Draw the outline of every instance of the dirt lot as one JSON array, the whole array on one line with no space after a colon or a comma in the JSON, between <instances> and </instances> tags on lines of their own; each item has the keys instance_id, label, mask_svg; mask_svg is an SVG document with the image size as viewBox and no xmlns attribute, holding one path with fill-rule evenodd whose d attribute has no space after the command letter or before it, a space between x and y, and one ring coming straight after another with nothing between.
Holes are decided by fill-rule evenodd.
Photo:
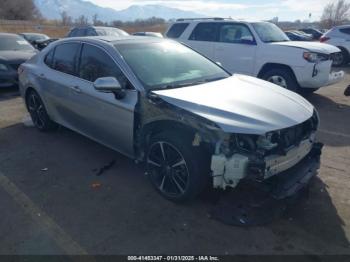
<instances>
[{"instance_id":1,"label":"dirt lot","mask_svg":"<svg viewBox=\"0 0 350 262\"><path fill-rule=\"evenodd\" d=\"M344 89L350 82L350 67L345 69L347 73L346 80L340 84L322 89L308 98L319 110L321 118L321 128L318 137L325 145L319 177L313 181L308 199L289 210L285 215L266 226L252 227L240 227L228 226L210 218L208 214L213 202L204 197L188 205L183 206L170 203L159 196L151 187L141 168L125 157L70 131L63 128L56 132L48 134L41 133L31 127L26 127L22 122L26 113L21 99L13 94L12 90L0 90L0 254L162 254L166 253L183 254L350 254L349 242L350 232L350 99L343 96ZM97 176L99 169L109 164L113 160L116 164L101 175Z\"/></svg>"}]
</instances>

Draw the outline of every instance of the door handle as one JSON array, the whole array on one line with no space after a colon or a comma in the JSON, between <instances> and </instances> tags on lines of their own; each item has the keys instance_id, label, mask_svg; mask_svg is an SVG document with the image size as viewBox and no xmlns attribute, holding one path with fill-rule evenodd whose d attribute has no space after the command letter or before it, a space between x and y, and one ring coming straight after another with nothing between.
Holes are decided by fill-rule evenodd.
<instances>
[{"instance_id":1,"label":"door handle","mask_svg":"<svg viewBox=\"0 0 350 262\"><path fill-rule=\"evenodd\" d=\"M82 90L78 87L80 86L71 86L70 89L74 91L76 93L82 93Z\"/></svg>"}]
</instances>

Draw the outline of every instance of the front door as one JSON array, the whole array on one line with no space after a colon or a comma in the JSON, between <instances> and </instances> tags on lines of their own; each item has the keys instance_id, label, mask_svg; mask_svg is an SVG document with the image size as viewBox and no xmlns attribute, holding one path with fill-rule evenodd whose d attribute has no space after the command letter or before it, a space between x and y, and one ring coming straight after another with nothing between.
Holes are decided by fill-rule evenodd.
<instances>
[{"instance_id":1,"label":"front door","mask_svg":"<svg viewBox=\"0 0 350 262\"><path fill-rule=\"evenodd\" d=\"M138 97L138 93L131 85L111 56L99 47L87 44L83 44L78 72L78 76L80 80L79 84L71 88L70 95L70 101L72 101L71 111L75 118L78 131L116 150L128 155L133 156L134 112ZM125 89L125 96L122 98L116 98L115 94L99 92L94 87L93 82L97 79L103 77L115 77Z\"/></svg>"},{"instance_id":2,"label":"front door","mask_svg":"<svg viewBox=\"0 0 350 262\"><path fill-rule=\"evenodd\" d=\"M220 23L218 30L218 41L216 42L214 50L215 54L215 61L220 62L222 66L232 73L238 73L250 75L254 75L254 69L256 52L257 48L255 39L247 26L243 24L237 23Z\"/></svg>"}]
</instances>

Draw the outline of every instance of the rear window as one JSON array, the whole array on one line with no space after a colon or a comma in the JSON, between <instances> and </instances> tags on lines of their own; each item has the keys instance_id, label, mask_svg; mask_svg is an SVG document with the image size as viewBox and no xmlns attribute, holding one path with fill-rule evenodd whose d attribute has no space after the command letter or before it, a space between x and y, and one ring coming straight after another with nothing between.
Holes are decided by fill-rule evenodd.
<instances>
[{"instance_id":1,"label":"rear window","mask_svg":"<svg viewBox=\"0 0 350 262\"><path fill-rule=\"evenodd\" d=\"M22 37L15 35L4 35L0 36L0 51L25 51L34 50L34 48Z\"/></svg>"},{"instance_id":2,"label":"rear window","mask_svg":"<svg viewBox=\"0 0 350 262\"><path fill-rule=\"evenodd\" d=\"M53 67L54 55L54 50L56 49L52 49L46 56L44 60L44 63L51 68Z\"/></svg>"},{"instance_id":3,"label":"rear window","mask_svg":"<svg viewBox=\"0 0 350 262\"><path fill-rule=\"evenodd\" d=\"M199 23L193 31L189 39L189 40L200 41L208 41L213 42L217 41L217 23Z\"/></svg>"},{"instance_id":4,"label":"rear window","mask_svg":"<svg viewBox=\"0 0 350 262\"><path fill-rule=\"evenodd\" d=\"M167 33L167 37L170 38L179 38L188 26L190 24L186 23L179 23L172 25L172 26Z\"/></svg>"},{"instance_id":5,"label":"rear window","mask_svg":"<svg viewBox=\"0 0 350 262\"><path fill-rule=\"evenodd\" d=\"M60 45L55 48L54 57L53 68L58 71L68 74L72 75L76 75L76 72L77 58L79 54L80 44L76 43L65 43Z\"/></svg>"},{"instance_id":6,"label":"rear window","mask_svg":"<svg viewBox=\"0 0 350 262\"><path fill-rule=\"evenodd\" d=\"M350 35L350 28L343 28L338 30L343 33L348 34Z\"/></svg>"}]
</instances>

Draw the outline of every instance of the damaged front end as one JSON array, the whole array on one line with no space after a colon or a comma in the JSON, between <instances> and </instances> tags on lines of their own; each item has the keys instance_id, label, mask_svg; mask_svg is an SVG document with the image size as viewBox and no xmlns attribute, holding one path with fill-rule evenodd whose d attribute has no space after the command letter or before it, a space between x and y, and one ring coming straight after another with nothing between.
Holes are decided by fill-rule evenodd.
<instances>
[{"instance_id":1,"label":"damaged front end","mask_svg":"<svg viewBox=\"0 0 350 262\"><path fill-rule=\"evenodd\" d=\"M213 187L224 189L228 187L235 188L241 180L247 180L260 183L269 188L274 197L280 199L290 196L304 187L317 172L319 165L319 161L322 149L322 144L316 143L315 138L319 120L316 111L312 117L304 122L295 126L275 131L269 132L263 135L224 134L216 146L215 153L212 157L211 163L211 167L213 179Z\"/></svg>"}]
</instances>

